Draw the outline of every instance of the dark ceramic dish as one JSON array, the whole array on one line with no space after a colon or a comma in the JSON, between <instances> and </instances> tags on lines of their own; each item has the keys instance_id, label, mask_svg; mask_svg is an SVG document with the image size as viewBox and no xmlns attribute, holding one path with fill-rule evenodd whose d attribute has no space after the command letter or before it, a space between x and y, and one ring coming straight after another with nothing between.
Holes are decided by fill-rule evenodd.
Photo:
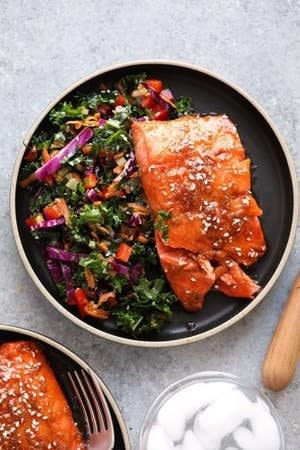
<instances>
[{"instance_id":1,"label":"dark ceramic dish","mask_svg":"<svg viewBox=\"0 0 300 450\"><path fill-rule=\"evenodd\" d=\"M117 342L133 345L155 347L178 345L199 340L224 329L236 322L252 310L270 290L283 268L291 248L295 234L298 202L295 170L285 143L267 115L258 104L239 88L206 70L185 64L166 61L147 61L130 63L112 67L92 74L65 91L43 112L29 133L17 159L12 180L11 199L11 213L13 229L19 252L29 274L44 296L61 312L80 326L95 334ZM19 170L25 147L34 132L49 127L48 116L49 111L58 101L71 99L76 92L89 92L97 88L101 82L110 84L127 74L139 73L144 70L149 77L162 79L177 97L183 95L190 96L193 100L195 111L199 113L217 112L227 114L236 125L247 154L252 160L252 183L254 195L264 212L261 220L268 245L268 253L247 271L261 285L262 289L251 302L246 300L229 298L221 293L212 292L207 295L203 309L196 313L190 314L179 308L174 314L174 320L158 334L147 337L147 340L138 340L125 336L109 321L100 321L90 318L83 321L63 303L57 300L56 289L49 275L40 251L30 236L24 224L27 212L28 198L26 191L20 189L17 182Z\"/></svg>"},{"instance_id":2,"label":"dark ceramic dish","mask_svg":"<svg viewBox=\"0 0 300 450\"><path fill-rule=\"evenodd\" d=\"M130 450L130 446L126 427L120 412L111 394L108 389L101 380L89 366L76 355L61 345L50 339L37 333L27 330L10 326L0 326L0 344L7 342L11 342L19 340L32 340L39 343L44 353L49 364L54 372L56 378L59 383L72 410L74 418L83 436L87 438L85 422L77 399L71 387L67 374L68 371L78 370L82 368L95 377L106 397L111 413L113 421L115 434L115 443L114 450Z\"/></svg>"}]
</instances>

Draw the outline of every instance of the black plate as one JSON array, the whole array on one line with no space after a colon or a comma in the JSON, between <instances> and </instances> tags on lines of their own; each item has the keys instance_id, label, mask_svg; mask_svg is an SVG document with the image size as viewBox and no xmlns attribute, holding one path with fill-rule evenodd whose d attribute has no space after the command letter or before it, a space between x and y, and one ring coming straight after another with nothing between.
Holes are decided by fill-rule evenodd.
<instances>
[{"instance_id":1,"label":"black plate","mask_svg":"<svg viewBox=\"0 0 300 450\"><path fill-rule=\"evenodd\" d=\"M44 353L47 360L53 371L58 382L61 387L73 413L74 419L78 426L84 438L87 438L86 425L77 399L73 392L68 379L67 372L87 368L86 364L81 361L77 356L66 350L59 344L45 337L30 331L13 327L0 326L0 345L6 342L10 342L22 340L30 340L38 342ZM105 394L111 414L113 422L115 434L115 443L114 450L129 450L128 438L124 429L125 425L120 423L116 414L120 415L116 405L112 405L112 398L104 384L99 382L101 388L106 391ZM95 374L89 367L89 373ZM69 355L63 352L67 351Z\"/></svg>"},{"instance_id":2,"label":"black plate","mask_svg":"<svg viewBox=\"0 0 300 450\"><path fill-rule=\"evenodd\" d=\"M248 300L228 298L225 294L212 292L207 295L203 309L196 313L188 314L180 308L175 312L173 321L158 334L147 338L147 342L136 341L136 345L172 345L199 339L216 332L232 324L258 304L274 283L283 267L291 247L295 231L296 213L296 185L294 171L288 152L282 140L265 114L258 105L239 89L214 75L205 71L191 66L160 62L147 62L119 66L89 77L59 97L57 101L71 99L76 92L88 92L98 88L100 82L111 84L124 75L145 71L149 77L160 78L172 91L176 97L183 95L190 96L193 100L195 111L199 113L217 112L227 114L236 125L247 154L252 160L252 183L254 195L264 212L261 220L268 245L268 253L247 271L262 286L262 290L250 304ZM28 197L26 191L16 187L17 174L21 159L21 154L16 164L11 198L13 227L16 222L15 235L18 243L22 246L25 253L19 248L24 263L38 287L45 293L43 286L48 292L48 299L57 305L59 301L55 301L56 289L49 275L40 251L24 225L27 212ZM124 340L124 335L118 331L110 321L98 321L90 318L85 321L89 330L104 337L118 341L134 344L134 340ZM47 116L48 109L32 132L49 127ZM76 314L69 309L68 317L74 320ZM80 319L75 320L78 324L84 325ZM65 312L69 308L62 303ZM28 269L28 261L33 270ZM30 140L31 132L26 141Z\"/></svg>"}]
</instances>

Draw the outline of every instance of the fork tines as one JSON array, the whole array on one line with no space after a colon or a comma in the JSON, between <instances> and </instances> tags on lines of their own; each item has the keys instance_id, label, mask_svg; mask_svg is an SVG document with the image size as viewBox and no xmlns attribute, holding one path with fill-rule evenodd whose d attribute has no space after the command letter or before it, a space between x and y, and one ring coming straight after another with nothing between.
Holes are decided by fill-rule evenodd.
<instances>
[{"instance_id":1,"label":"fork tines","mask_svg":"<svg viewBox=\"0 0 300 450\"><path fill-rule=\"evenodd\" d=\"M68 372L68 376L79 402L87 427L88 434L91 435L94 433L100 433L109 429L113 430L113 426L108 406L105 398L97 382L93 378L92 376L82 369L80 371Z\"/></svg>"}]
</instances>

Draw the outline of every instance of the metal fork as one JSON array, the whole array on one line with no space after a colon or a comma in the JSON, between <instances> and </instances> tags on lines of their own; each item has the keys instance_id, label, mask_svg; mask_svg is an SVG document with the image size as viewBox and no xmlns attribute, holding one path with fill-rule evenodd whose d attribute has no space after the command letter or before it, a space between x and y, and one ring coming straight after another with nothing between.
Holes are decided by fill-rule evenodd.
<instances>
[{"instance_id":1,"label":"metal fork","mask_svg":"<svg viewBox=\"0 0 300 450\"><path fill-rule=\"evenodd\" d=\"M93 376L82 369L79 371L68 372L68 376L81 408L81 410L85 420L89 437L88 450L111 450L114 446L114 430L111 415L104 395L97 381L93 377Z\"/></svg>"}]
</instances>

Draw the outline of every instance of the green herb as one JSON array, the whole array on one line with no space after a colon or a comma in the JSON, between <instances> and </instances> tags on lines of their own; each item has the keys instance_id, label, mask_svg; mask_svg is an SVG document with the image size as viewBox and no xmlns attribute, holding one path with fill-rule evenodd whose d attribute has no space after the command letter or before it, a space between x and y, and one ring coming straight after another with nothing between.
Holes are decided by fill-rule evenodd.
<instances>
[{"instance_id":1,"label":"green herb","mask_svg":"<svg viewBox=\"0 0 300 450\"><path fill-rule=\"evenodd\" d=\"M163 239L166 240L168 239L168 226L167 222L171 217L171 213L166 211L159 211L156 218L154 225L156 230L160 231Z\"/></svg>"},{"instance_id":2,"label":"green herb","mask_svg":"<svg viewBox=\"0 0 300 450\"><path fill-rule=\"evenodd\" d=\"M142 264L146 267L150 265L152 266L156 266L158 264L158 260L157 253L154 247L149 245L144 245L139 243L135 243L133 246L133 253L132 260L135 262L142 262Z\"/></svg>"},{"instance_id":3,"label":"green herb","mask_svg":"<svg viewBox=\"0 0 300 450\"><path fill-rule=\"evenodd\" d=\"M183 96L179 98L175 103L176 111L175 109L174 114L178 116L187 115L193 113L194 110L192 104L192 98Z\"/></svg>"},{"instance_id":4,"label":"green herb","mask_svg":"<svg viewBox=\"0 0 300 450\"><path fill-rule=\"evenodd\" d=\"M125 213L122 209L120 204L120 200L118 201L112 199L105 202L101 203L100 207L99 207L104 219L106 225L112 226L114 228L119 228L119 227L124 220L125 218Z\"/></svg>"},{"instance_id":5,"label":"green herb","mask_svg":"<svg viewBox=\"0 0 300 450\"><path fill-rule=\"evenodd\" d=\"M124 289L124 288L128 286L128 278L125 276L121 274L117 274L112 277L111 278L109 281L111 288L118 293L121 293Z\"/></svg>"},{"instance_id":6,"label":"green herb","mask_svg":"<svg viewBox=\"0 0 300 450\"><path fill-rule=\"evenodd\" d=\"M60 143L64 143L66 141L66 137L64 133L61 131L60 131L56 133L55 132L53 140L53 144Z\"/></svg>"},{"instance_id":7,"label":"green herb","mask_svg":"<svg viewBox=\"0 0 300 450\"><path fill-rule=\"evenodd\" d=\"M75 287L79 287L83 285L85 283L85 279L84 272L82 269L82 266L79 265L76 270L73 271L72 278L73 282Z\"/></svg>"},{"instance_id":8,"label":"green herb","mask_svg":"<svg viewBox=\"0 0 300 450\"><path fill-rule=\"evenodd\" d=\"M100 257L100 255L96 252L92 252L88 257L84 257L80 259L79 265L84 268L89 269L97 279L102 278L107 279L110 266L107 261L106 261Z\"/></svg>"},{"instance_id":9,"label":"green herb","mask_svg":"<svg viewBox=\"0 0 300 450\"><path fill-rule=\"evenodd\" d=\"M35 231L32 231L32 235L35 240L39 241L40 244L47 245L53 245L57 244L57 242L61 241L62 236L62 232L60 228L61 227L56 227L52 229L39 229Z\"/></svg>"},{"instance_id":10,"label":"green herb","mask_svg":"<svg viewBox=\"0 0 300 450\"><path fill-rule=\"evenodd\" d=\"M133 293L124 298L121 297L121 305L112 313L117 319L118 326L124 331L136 335L146 334L154 330L158 330L163 326L165 322L170 321L172 317L172 306L176 301L175 295L169 291L166 291L166 286L164 280L160 279L156 279L151 281L141 277L138 283L133 288Z\"/></svg>"},{"instance_id":11,"label":"green herb","mask_svg":"<svg viewBox=\"0 0 300 450\"><path fill-rule=\"evenodd\" d=\"M92 205L85 204L80 212L79 217L79 223L80 225L87 224L93 224L102 223L103 219L103 215L98 207L95 207Z\"/></svg>"},{"instance_id":12,"label":"green herb","mask_svg":"<svg viewBox=\"0 0 300 450\"><path fill-rule=\"evenodd\" d=\"M25 179L26 178L37 170L40 166L41 165L37 162L34 162L32 161L27 163L21 167L19 176L21 180Z\"/></svg>"},{"instance_id":13,"label":"green herb","mask_svg":"<svg viewBox=\"0 0 300 450\"><path fill-rule=\"evenodd\" d=\"M95 134L92 145L93 151L94 153L101 149L114 152L121 150L126 150L130 148L132 144L128 132L124 126L117 120L112 119L107 121L105 125L95 130Z\"/></svg>"},{"instance_id":14,"label":"green herb","mask_svg":"<svg viewBox=\"0 0 300 450\"><path fill-rule=\"evenodd\" d=\"M128 95L130 95L131 94L133 90L137 89L140 83L141 83L147 78L147 74L145 73L140 73L142 74L138 74L128 75L121 79L117 86L117 87L121 88L122 91Z\"/></svg>"},{"instance_id":15,"label":"green herb","mask_svg":"<svg viewBox=\"0 0 300 450\"><path fill-rule=\"evenodd\" d=\"M59 282L61 283L56 283L57 293L58 291L58 297L65 300L67 295L66 290L66 283L64 282Z\"/></svg>"},{"instance_id":16,"label":"green herb","mask_svg":"<svg viewBox=\"0 0 300 450\"><path fill-rule=\"evenodd\" d=\"M114 105L118 92L117 90L103 90L98 93L94 93L82 95L80 98L80 102L81 106L83 106L89 109L96 110L100 105L104 103L110 105Z\"/></svg>"},{"instance_id":17,"label":"green herb","mask_svg":"<svg viewBox=\"0 0 300 450\"><path fill-rule=\"evenodd\" d=\"M112 315L116 318L116 323L117 327L124 331L127 334L135 335L135 331L142 321L144 317L143 315L135 311L128 310L127 308L118 308L117 310L113 311Z\"/></svg>"},{"instance_id":18,"label":"green herb","mask_svg":"<svg viewBox=\"0 0 300 450\"><path fill-rule=\"evenodd\" d=\"M50 147L52 140L47 132L43 131L38 134L33 136L30 142L30 146L31 146L35 145L38 151L39 156L41 156L42 149L45 147L48 149Z\"/></svg>"},{"instance_id":19,"label":"green herb","mask_svg":"<svg viewBox=\"0 0 300 450\"><path fill-rule=\"evenodd\" d=\"M67 119L83 119L87 116L89 111L88 110L85 105L79 105L78 107L74 107L71 102L65 102L67 101L63 102L56 108L51 111L49 117L51 122L56 125L60 125Z\"/></svg>"},{"instance_id":20,"label":"green herb","mask_svg":"<svg viewBox=\"0 0 300 450\"><path fill-rule=\"evenodd\" d=\"M70 222L68 228L68 229L65 234L65 239L69 239L74 242L78 245L84 245L88 246L90 240L89 229L87 226L83 226L80 222L78 215L73 212L72 211L70 218Z\"/></svg>"}]
</instances>

